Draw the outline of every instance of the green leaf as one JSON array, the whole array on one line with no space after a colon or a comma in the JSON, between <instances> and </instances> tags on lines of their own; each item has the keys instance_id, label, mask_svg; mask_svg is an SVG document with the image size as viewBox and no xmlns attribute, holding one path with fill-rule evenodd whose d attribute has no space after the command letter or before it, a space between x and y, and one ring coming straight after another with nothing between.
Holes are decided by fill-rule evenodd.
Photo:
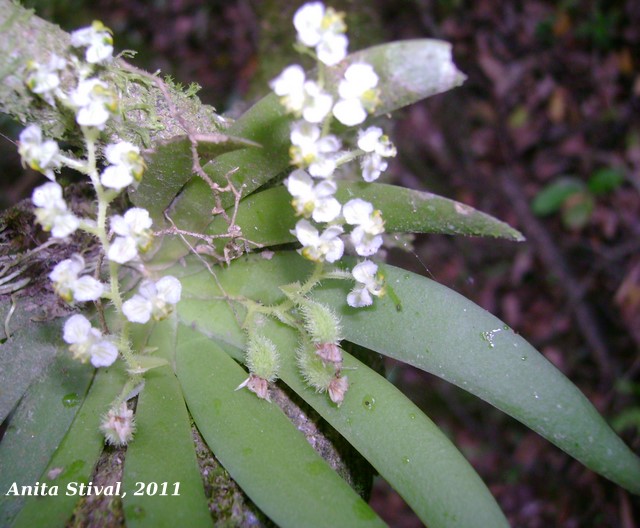
<instances>
[{"instance_id":1,"label":"green leaf","mask_svg":"<svg viewBox=\"0 0 640 528\"><path fill-rule=\"evenodd\" d=\"M25 498L5 494L13 482L24 484L35 483L41 475L71 424L84 398L94 373L93 369L72 359L65 349L53 362L39 380L33 383L8 421L8 426L0 444L0 490L4 490L0 496L0 525L7 526L23 504ZM3 378L3 384L8 381Z\"/></svg>"},{"instance_id":2,"label":"green leaf","mask_svg":"<svg viewBox=\"0 0 640 528\"><path fill-rule=\"evenodd\" d=\"M317 299L333 306L341 313L345 339L432 373L472 393L524 423L588 467L633 492L640 493L640 461L615 434L582 393L543 356L499 320L467 299L447 288L425 278L394 267L380 265L400 302L398 306L388 295L376 301L372 307L358 310L347 307L345 300L351 284L327 280L315 294ZM228 294L249 296L270 304L281 298L278 286L300 280L310 273L310 264L295 253L277 253L270 261L254 256L238 259L226 270L217 274L219 282ZM183 322L195 322L202 331L234 346L241 346L233 329L238 327L234 314L225 302L211 302L220 292L206 270L195 274L193 268L185 268L182 283L189 301L180 303L180 317Z\"/></svg>"},{"instance_id":3,"label":"green leaf","mask_svg":"<svg viewBox=\"0 0 640 528\"><path fill-rule=\"evenodd\" d=\"M379 85L381 92L381 102L374 115L383 115L420 100L460 85L465 78L450 61L451 47L449 43L428 39L395 42L373 47L351 54L336 67L326 69L327 90L336 97L339 82L348 64L365 62L373 65L379 77ZM293 117L286 114L276 95L272 93L261 100L236 121L227 131L232 136L245 138L262 145L263 149L243 149L217 156L216 161L205 166L205 170L214 181L222 185L226 185L226 175L231 174L229 179L245 197L289 168L289 127ZM200 231L209 223L208 219L216 204L211 191L201 179L194 177L174 203L171 215L177 225L185 229ZM234 204L232 193L225 193L222 197L222 206L226 208Z\"/></svg>"},{"instance_id":4,"label":"green leaf","mask_svg":"<svg viewBox=\"0 0 640 528\"><path fill-rule=\"evenodd\" d=\"M358 310L350 308L343 303L350 285L327 282L317 294L317 299L340 308L345 338L351 341L436 375L472 393L517 419L593 470L634 493L640 493L640 460L612 430L585 396L559 371L527 342L492 315L457 293L428 279L385 264L381 268L401 303L400 311L391 298L377 299L372 307Z\"/></svg>"},{"instance_id":5,"label":"green leaf","mask_svg":"<svg viewBox=\"0 0 640 528\"><path fill-rule=\"evenodd\" d=\"M362 499L331 468L313 449L277 406L257 398L251 392L234 390L247 376L246 372L217 345L201 333L182 325L179 329L177 351L177 372L183 388L189 409L207 443L232 477L252 500L278 525L283 527L320 526L384 526L384 524Z\"/></svg>"},{"instance_id":6,"label":"green leaf","mask_svg":"<svg viewBox=\"0 0 640 528\"><path fill-rule=\"evenodd\" d=\"M194 527L211 526L212 522L205 497L192 437L190 421L179 382L171 368L164 366L153 370L145 376L145 388L139 395L136 411L137 433L127 449L123 478L123 488L127 495L123 498L124 512L128 528L164 526L169 518L174 525ZM169 319L154 326L148 345L158 347L157 358L167 363L173 360L175 352L176 328L175 319ZM142 490L138 483L144 483L141 494L135 495ZM174 494L178 483L178 495Z\"/></svg>"},{"instance_id":7,"label":"green leaf","mask_svg":"<svg viewBox=\"0 0 640 528\"><path fill-rule=\"evenodd\" d=\"M339 182L336 197L343 204L353 198L358 197L371 202L375 208L381 210L385 225L385 230L390 233L404 232L499 237L520 241L524 239L521 233L501 221L461 203L429 193L417 191L391 185L360 182ZM237 211L236 224L242 229L243 235L252 242L265 246L276 245L296 241L295 237L290 233L298 219L291 205L291 196L285 187L281 186L253 194L242 201ZM207 234L216 235L225 233L228 225L223 219L218 217L206 230ZM219 250L227 239L221 239L215 247Z\"/></svg>"},{"instance_id":8,"label":"green leaf","mask_svg":"<svg viewBox=\"0 0 640 528\"><path fill-rule=\"evenodd\" d=\"M545 187L537 194L532 203L532 211L539 216L545 216L559 211L566 200L570 196L585 189L584 183L580 180L574 177L569 177L565 176L559 178Z\"/></svg>"},{"instance_id":9,"label":"green leaf","mask_svg":"<svg viewBox=\"0 0 640 528\"><path fill-rule=\"evenodd\" d=\"M192 144L188 136L176 136L167 141L157 145L152 149L143 152L143 156L147 166L141 182L136 188L132 188L129 194L132 201L136 206L147 209L156 224L164 225L163 213L180 190L194 175L193 168ZM220 133L197 134L193 138L197 143L197 150L202 165L222 154L238 149L243 149L260 146L252 141Z\"/></svg>"},{"instance_id":10,"label":"green leaf","mask_svg":"<svg viewBox=\"0 0 640 528\"><path fill-rule=\"evenodd\" d=\"M598 170L593 173L588 182L588 187L591 192L596 195L603 195L613 191L619 187L624 183L625 177L624 173L622 170L610 167L606 167Z\"/></svg>"},{"instance_id":11,"label":"green leaf","mask_svg":"<svg viewBox=\"0 0 640 528\"><path fill-rule=\"evenodd\" d=\"M57 344L60 340L60 321L42 322L35 324L29 320L34 315L26 311L23 305L19 305L9 322L10 332L13 332L6 342L0 345L0 376L2 380L2 390L0 390L0 423L4 420L27 390L31 383L40 376L54 359L59 351Z\"/></svg>"},{"instance_id":12,"label":"green leaf","mask_svg":"<svg viewBox=\"0 0 640 528\"><path fill-rule=\"evenodd\" d=\"M340 409L329 401L326 394L317 394L305 385L296 367L295 350L298 345L298 337L295 331L271 321L264 326L264 333L275 343L283 358L281 379L317 411L333 427L360 452L406 501L425 524L433 528L440 527L509 526L495 500L478 475L458 450L430 419L387 380L348 354L344 353L343 373L348 376L350 387Z\"/></svg>"},{"instance_id":13,"label":"green leaf","mask_svg":"<svg viewBox=\"0 0 640 528\"><path fill-rule=\"evenodd\" d=\"M14 524L14 528L31 528L39 526L64 526L70 517L79 498L77 494L67 495L67 485L74 482L73 489L78 490L78 485L82 483L87 484L94 470L96 462L104 447L104 438L99 430L101 417L108 409L109 405L124 384L125 377L120 367L111 367L97 372L86 398L78 412L68 432L38 482L46 484L48 490L57 485L58 496L51 495L36 497L29 497Z\"/></svg>"},{"instance_id":14,"label":"green leaf","mask_svg":"<svg viewBox=\"0 0 640 528\"><path fill-rule=\"evenodd\" d=\"M341 408L337 409L324 395L319 395L306 387L297 370L294 352L299 342L296 332L279 324L266 322L263 330L276 344L282 356L281 379L311 405L373 465L410 504L429 526L504 526L506 522L490 493L460 453L429 419L386 380L350 356L345 357L344 372L348 375L351 387ZM185 291L184 298L179 307L180 317L187 324L194 325L201 334L221 339L227 350L235 348L234 357L240 360L244 337L235 321L233 309L224 303L211 302L210 297L214 292L213 281L202 284L202 277L191 276L182 280ZM249 293L248 281L260 285L255 293L265 302L273 302L279 294L274 285L306 275L306 263L290 261L285 265L265 261L256 276L254 267L233 265L218 277L228 292L235 295ZM213 387L217 383L212 379L205 385ZM194 386L193 382L183 382L185 386ZM349 525L344 520L336 525Z\"/></svg>"}]
</instances>

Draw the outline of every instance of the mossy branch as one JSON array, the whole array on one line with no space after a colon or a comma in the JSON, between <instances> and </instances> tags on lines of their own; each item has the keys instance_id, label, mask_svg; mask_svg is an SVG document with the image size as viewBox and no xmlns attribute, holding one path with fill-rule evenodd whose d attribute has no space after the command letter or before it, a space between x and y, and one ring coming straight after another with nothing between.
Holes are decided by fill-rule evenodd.
<instances>
[{"instance_id":1,"label":"mossy branch","mask_svg":"<svg viewBox=\"0 0 640 528\"><path fill-rule=\"evenodd\" d=\"M9 115L23 124L38 123L48 137L75 142L78 127L73 124L73 115L60 106L54 107L30 92L25 83L27 72L25 67L29 59L45 65L53 53L68 59L74 51L70 46L70 35L57 26L38 17L31 11L9 0L0 0L0 111ZM191 91L182 91L170 82L166 83L156 76L137 69L120 59L115 59L99 76L119 90L120 98L120 108L121 118L110 120L107 133L112 141L117 139L126 140L147 148L177 135L212 132L224 128L225 120L218 115L212 107L205 105ZM61 88L68 93L74 89L77 81L69 71L65 71L61 79Z\"/></svg>"}]
</instances>

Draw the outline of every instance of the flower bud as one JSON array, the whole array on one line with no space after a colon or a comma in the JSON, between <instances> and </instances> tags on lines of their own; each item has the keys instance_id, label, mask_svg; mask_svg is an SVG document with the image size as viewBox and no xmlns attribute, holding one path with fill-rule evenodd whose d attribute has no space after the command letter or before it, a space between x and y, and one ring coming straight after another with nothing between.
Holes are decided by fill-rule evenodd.
<instances>
[{"instance_id":1,"label":"flower bud","mask_svg":"<svg viewBox=\"0 0 640 528\"><path fill-rule=\"evenodd\" d=\"M300 307L303 315L305 328L314 344L337 344L341 339L341 330L339 318L331 308L321 303L305 299Z\"/></svg>"},{"instance_id":2,"label":"flower bud","mask_svg":"<svg viewBox=\"0 0 640 528\"><path fill-rule=\"evenodd\" d=\"M313 347L308 343L299 348L297 352L297 362L301 373L308 385L320 393L325 392L329 389L330 385L336 374L336 369L333 364L324 362L316 353Z\"/></svg>"},{"instance_id":3,"label":"flower bud","mask_svg":"<svg viewBox=\"0 0 640 528\"><path fill-rule=\"evenodd\" d=\"M125 445L132 440L136 428L134 416L132 410L128 409L125 401L119 407L110 409L103 419L99 429L104 433L107 444L118 446Z\"/></svg>"},{"instance_id":4,"label":"flower bud","mask_svg":"<svg viewBox=\"0 0 640 528\"><path fill-rule=\"evenodd\" d=\"M273 342L267 337L260 335L252 335L249 339L246 352L246 364L251 374L270 382L274 381L278 378L279 364L279 355Z\"/></svg>"}]
</instances>

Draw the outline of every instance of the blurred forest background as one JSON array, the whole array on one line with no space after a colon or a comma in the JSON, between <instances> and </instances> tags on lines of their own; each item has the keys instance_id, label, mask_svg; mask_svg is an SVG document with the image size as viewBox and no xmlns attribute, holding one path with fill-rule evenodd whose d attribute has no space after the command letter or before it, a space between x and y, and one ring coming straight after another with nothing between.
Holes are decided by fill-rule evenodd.
<instances>
[{"instance_id":1,"label":"blurred forest background","mask_svg":"<svg viewBox=\"0 0 640 528\"><path fill-rule=\"evenodd\" d=\"M347 12L351 51L386 41L430 37L451 41L456 64L469 78L462 87L400 111L385 125L399 152L388 173L387 181L448 196L498 217L522 231L528 239L524 243L432 236L417 236L412 254L391 250L389 261L430 277L464 294L511 325L579 386L634 451L640 452L640 74L640 5L639 1L375 0L364 2L341 0L329 4ZM196 82L203 86L199 97L222 112L235 117L269 89L267 83L288 64L298 60L290 46L296 37L290 20L302 1L217 0L31 0L22 3L69 31L99 19L113 29L116 48L139 51L132 63L153 72L158 69L185 84ZM514 527L631 527L640 522L639 500L599 477L520 424L459 389L423 372L388 364L388 374L456 443L485 480ZM41 175L22 170L14 141L23 127L2 116L0 208L5 209L30 196L32 188L43 181ZM371 504L392 527L413 527L422 525L385 482L377 482Z\"/></svg>"}]
</instances>

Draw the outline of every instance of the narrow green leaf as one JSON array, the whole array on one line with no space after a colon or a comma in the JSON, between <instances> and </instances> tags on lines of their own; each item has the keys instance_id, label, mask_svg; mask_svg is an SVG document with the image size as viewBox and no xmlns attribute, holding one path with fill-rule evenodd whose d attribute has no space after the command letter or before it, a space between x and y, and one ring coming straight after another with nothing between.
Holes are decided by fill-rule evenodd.
<instances>
[{"instance_id":1,"label":"narrow green leaf","mask_svg":"<svg viewBox=\"0 0 640 528\"><path fill-rule=\"evenodd\" d=\"M580 179L573 177L565 176L559 178L543 188L535 197L531 205L532 211L539 216L545 216L559 211L566 200L572 195L585 190L585 185Z\"/></svg>"},{"instance_id":2,"label":"narrow green leaf","mask_svg":"<svg viewBox=\"0 0 640 528\"><path fill-rule=\"evenodd\" d=\"M640 460L612 430L580 390L528 343L498 319L459 294L431 280L391 266L380 266L401 303L399 307L388 297L377 299L372 307L358 310L349 308L344 301L350 285L328 281L317 294L317 299L340 308L346 339L434 374L474 394L522 422L590 468L634 493L640 493ZM288 258L283 265L292 265Z\"/></svg>"},{"instance_id":3,"label":"narrow green leaf","mask_svg":"<svg viewBox=\"0 0 640 528\"><path fill-rule=\"evenodd\" d=\"M9 321L11 335L6 342L0 345L0 379L2 379L2 390L0 390L0 423L5 419L26 391L32 382L40 376L54 359L59 350L56 344L59 340L61 322L57 321L34 323L30 321L32 315L24 310L22 306L18 308Z\"/></svg>"},{"instance_id":4,"label":"narrow green leaf","mask_svg":"<svg viewBox=\"0 0 640 528\"><path fill-rule=\"evenodd\" d=\"M428 418L387 381L350 356L345 357L344 371L349 377L351 387L341 408L337 409L324 395L319 395L307 388L297 370L295 356L299 338L294 331L275 323L266 323L262 330L275 342L283 358L280 377L326 419L391 483L429 526L502 526L507 524L493 498L477 475L457 450ZM211 302L214 289L209 285L199 289L197 277L192 276L182 280L185 293L179 309L181 319L202 334L219 338L227 350L235 348L234 358L240 359L244 339L230 306L222 302ZM232 266L218 277L230 294L249 294L248 279L241 274L251 274L253 284L260 284L255 294L265 302L273 302L281 293L273 286L306 276L306 262L287 262L292 266L265 261L257 275L251 266ZM374 400L375 413L365 402ZM208 385L216 385L212 379Z\"/></svg>"},{"instance_id":5,"label":"narrow green leaf","mask_svg":"<svg viewBox=\"0 0 640 528\"><path fill-rule=\"evenodd\" d=\"M41 378L30 387L15 412L9 419L9 424L0 444L0 491L0 526L8 526L26 498L5 494L14 481L26 485L36 482L46 467L77 413L93 376L93 370L71 358L65 351L55 359Z\"/></svg>"},{"instance_id":6,"label":"narrow green leaf","mask_svg":"<svg viewBox=\"0 0 640 528\"><path fill-rule=\"evenodd\" d=\"M339 182L336 198L343 204L353 198L359 197L372 203L375 208L381 210L387 233L405 232L497 237L520 241L525 240L521 233L502 222L469 206L434 194L412 190L392 185L360 182ZM285 187L279 186L251 195L241 202L237 212L236 223L242 230L244 236L253 242L265 246L276 245L296 241L295 237L289 232L295 227L297 218L291 205L291 196ZM227 223L219 217L209 225L205 233L213 235L224 234L227 229ZM218 250L228 240L220 239Z\"/></svg>"},{"instance_id":7,"label":"narrow green leaf","mask_svg":"<svg viewBox=\"0 0 640 528\"><path fill-rule=\"evenodd\" d=\"M277 525L285 527L318 526L384 526L384 524L362 499L331 468L312 448L277 406L256 398L251 392L234 390L247 376L246 372L217 345L201 333L181 325L178 332L177 370L189 408L204 438L224 467L248 495Z\"/></svg>"},{"instance_id":8,"label":"narrow green leaf","mask_svg":"<svg viewBox=\"0 0 640 528\"><path fill-rule=\"evenodd\" d=\"M432 373L472 393L524 423L593 470L635 493L640 492L640 461L616 435L581 392L535 349L496 318L467 299L439 284L401 269L382 265L383 270L398 299L399 305L388 296L377 300L372 307L358 310L349 308L345 300L351 284L327 280L315 295L318 299L333 306L341 313L345 338L351 341ZM310 264L295 253L278 253L269 261L256 256L243 257L217 276L228 294L249 296L270 304L282 297L277 286L302 279L309 274ZM204 271L200 280L191 270L184 280L186 295L192 295L190 302L181 302L180 317L185 322L196 321L200 329L234 346L240 346L233 331L235 318L224 302L209 302L220 293Z\"/></svg>"},{"instance_id":9,"label":"narrow green leaf","mask_svg":"<svg viewBox=\"0 0 640 528\"><path fill-rule=\"evenodd\" d=\"M125 517L128 528L139 528L163 526L170 519L172 524L179 526L200 527L213 525L204 494L202 479L199 472L189 418L180 385L172 369L168 366L163 366L148 373L145 377L145 387L139 396L136 411L137 434L127 449L123 478L123 488L127 495L123 499ZM154 326L147 346L159 347L154 357L169 362L174 362L176 331L175 319L169 319Z\"/></svg>"},{"instance_id":10,"label":"narrow green leaf","mask_svg":"<svg viewBox=\"0 0 640 528\"><path fill-rule=\"evenodd\" d=\"M387 380L348 354L344 354L343 373L348 376L350 387L340 409L331 403L326 394L317 394L305 385L296 366L295 351L298 345L297 332L271 321L265 325L264 332L276 345L282 356L281 379L306 401L364 456L407 502L426 525L435 528L489 526L494 527L509 526L495 500L475 471L452 443L428 417Z\"/></svg>"},{"instance_id":11,"label":"narrow green leaf","mask_svg":"<svg viewBox=\"0 0 640 528\"><path fill-rule=\"evenodd\" d=\"M101 415L107 412L110 403L115 397L124 383L125 377L120 367L111 367L97 372L86 398L78 412L68 432L45 470L37 482L46 484L48 490L56 489L57 494L37 497L29 497L14 524L14 528L30 528L42 526L63 526L70 517L79 498L78 492L80 484L87 484L94 470L96 462L104 447L104 438L99 430ZM34 485L34 482L22 482L17 485Z\"/></svg>"},{"instance_id":12,"label":"narrow green leaf","mask_svg":"<svg viewBox=\"0 0 640 528\"><path fill-rule=\"evenodd\" d=\"M147 209L156 224L164 224L163 213L180 190L194 175L193 168L192 144L187 136L176 136L167 141L157 145L152 149L142 152L147 166L142 180L136 188L132 188L129 194L132 201L136 206ZM209 133L194 136L201 165L205 165L209 161L222 154L238 149L245 149L249 147L259 147L254 142L220 133Z\"/></svg>"}]
</instances>

